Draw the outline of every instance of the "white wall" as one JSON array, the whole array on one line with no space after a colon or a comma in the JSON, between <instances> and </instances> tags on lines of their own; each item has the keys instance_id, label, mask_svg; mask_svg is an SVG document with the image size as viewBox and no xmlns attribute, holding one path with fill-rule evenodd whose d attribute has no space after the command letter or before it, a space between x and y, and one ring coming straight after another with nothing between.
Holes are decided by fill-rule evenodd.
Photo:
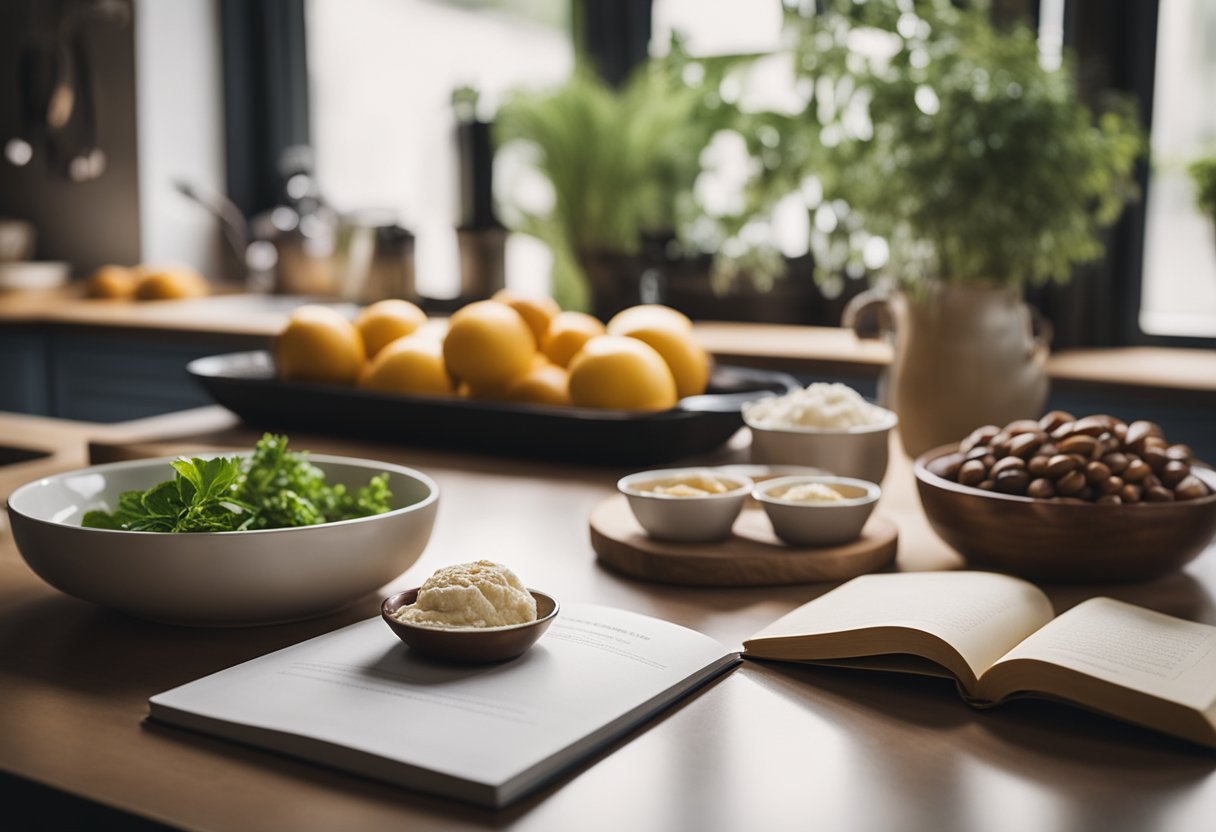
<instances>
[{"instance_id":1,"label":"white wall","mask_svg":"<svg viewBox=\"0 0 1216 832\"><path fill-rule=\"evenodd\" d=\"M135 0L136 109L137 113L141 257L147 263L187 263L213 279L222 278L225 259L218 221L174 190L174 180L183 179L222 193L225 189L225 169L219 0Z\"/></svg>"}]
</instances>

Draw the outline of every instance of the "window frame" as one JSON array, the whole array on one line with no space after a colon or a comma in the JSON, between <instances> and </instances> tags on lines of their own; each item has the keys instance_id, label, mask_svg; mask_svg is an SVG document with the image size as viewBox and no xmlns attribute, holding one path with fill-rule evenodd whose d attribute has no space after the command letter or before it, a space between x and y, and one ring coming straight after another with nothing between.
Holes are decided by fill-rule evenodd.
<instances>
[{"instance_id":1,"label":"window frame","mask_svg":"<svg viewBox=\"0 0 1216 832\"><path fill-rule=\"evenodd\" d=\"M1155 89L1160 0L1065 0L1064 43L1076 55L1083 84L1090 83L1096 91L1111 90L1134 95L1145 134L1151 136ZM1115 316L1114 345L1122 346L1162 346L1192 348L1216 348L1216 337L1145 333L1139 321L1145 277L1144 268L1151 160L1147 153L1136 165L1135 177L1141 197L1127 208L1109 235L1107 256L1095 278L1109 285L1113 304L1106 310ZM1095 29L1102 33L1094 38Z\"/></svg>"},{"instance_id":2,"label":"window frame","mask_svg":"<svg viewBox=\"0 0 1216 832\"><path fill-rule=\"evenodd\" d=\"M305 0L220 0L226 155L227 194L247 217L274 207L280 200L279 160L286 147L311 144Z\"/></svg>"}]
</instances>

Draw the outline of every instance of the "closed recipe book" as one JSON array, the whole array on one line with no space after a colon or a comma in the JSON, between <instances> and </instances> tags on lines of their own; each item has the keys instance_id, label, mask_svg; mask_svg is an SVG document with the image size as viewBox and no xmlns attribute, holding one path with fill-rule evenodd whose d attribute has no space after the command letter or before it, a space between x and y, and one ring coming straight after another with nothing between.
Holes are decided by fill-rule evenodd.
<instances>
[{"instance_id":1,"label":"closed recipe book","mask_svg":"<svg viewBox=\"0 0 1216 832\"><path fill-rule=\"evenodd\" d=\"M745 658L810 662L954 677L965 700L984 708L1015 696L1030 695L1062 700L1210 747L1216 747L1216 627L1175 618L1109 598L1091 598L1055 618L1049 599L1031 583L983 571L867 575L853 580L782 617L744 643Z\"/></svg>"},{"instance_id":2,"label":"closed recipe book","mask_svg":"<svg viewBox=\"0 0 1216 832\"><path fill-rule=\"evenodd\" d=\"M487 665L444 664L413 654L377 617L219 672L150 698L150 719L293 755L384 781L494 807L517 800L740 661L737 655L707 636L659 619L595 605L568 605L533 649L513 661Z\"/></svg>"}]
</instances>

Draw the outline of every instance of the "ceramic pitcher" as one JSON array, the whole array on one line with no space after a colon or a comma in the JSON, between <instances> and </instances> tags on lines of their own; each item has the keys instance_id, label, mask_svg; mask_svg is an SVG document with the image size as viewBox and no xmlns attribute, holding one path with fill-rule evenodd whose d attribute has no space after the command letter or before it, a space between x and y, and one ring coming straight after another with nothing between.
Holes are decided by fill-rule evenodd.
<instances>
[{"instance_id":1,"label":"ceramic pitcher","mask_svg":"<svg viewBox=\"0 0 1216 832\"><path fill-rule=\"evenodd\" d=\"M1038 314L1021 300L1016 290L997 284L976 282L933 286L914 295L899 291L887 294L875 289L858 296L845 311L845 325L855 327L867 307L885 306L883 335L893 340L894 356L884 387L885 404L898 414L900 435L906 452L914 457L937 446L962 440L972 429L985 424L1003 425L1017 418L1036 417L1044 411L1049 383L1045 371L1049 337L1046 324L1041 322L1039 335L1033 333Z\"/></svg>"}]
</instances>

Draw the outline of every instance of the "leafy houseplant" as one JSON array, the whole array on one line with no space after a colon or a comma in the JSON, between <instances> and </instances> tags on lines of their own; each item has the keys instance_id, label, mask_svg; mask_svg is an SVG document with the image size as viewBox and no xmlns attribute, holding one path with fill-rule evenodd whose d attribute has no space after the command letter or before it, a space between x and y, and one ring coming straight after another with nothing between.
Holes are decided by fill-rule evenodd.
<instances>
[{"instance_id":1,"label":"leafy houseplant","mask_svg":"<svg viewBox=\"0 0 1216 832\"><path fill-rule=\"evenodd\" d=\"M509 224L548 243L555 253L555 296L564 307L586 308L588 301L579 259L594 251L636 255L648 235L661 238L674 233L681 202L688 199L699 168L698 155L713 128L694 116L700 102L695 92L653 63L634 75L621 92L613 90L586 68L578 68L564 87L545 93L519 92L502 105L496 118L496 140L500 146L520 143L552 189L553 204L540 211L509 203L504 207Z\"/></svg>"},{"instance_id":2,"label":"leafy houseplant","mask_svg":"<svg viewBox=\"0 0 1216 832\"><path fill-rule=\"evenodd\" d=\"M1196 204L1200 211L1214 223L1216 223L1216 154L1195 160L1188 167L1188 171L1196 187Z\"/></svg>"},{"instance_id":3,"label":"leafy houseplant","mask_svg":"<svg viewBox=\"0 0 1216 832\"><path fill-rule=\"evenodd\" d=\"M791 24L799 30L798 67L816 90L806 114L817 123L818 141L805 165L822 179L827 196L842 198L870 234L882 235L890 245L890 264L903 282L987 280L1010 285L1069 279L1072 266L1102 256L1101 229L1113 222L1136 192L1131 171L1144 143L1130 105L1119 103L1096 118L1080 101L1072 67L1045 68L1034 33L1023 25L1001 32L991 22L986 3L972 2L959 7L949 0L925 0L915 4L889 0L828 0L826 11L805 18L793 13Z\"/></svg>"},{"instance_id":4,"label":"leafy houseplant","mask_svg":"<svg viewBox=\"0 0 1216 832\"><path fill-rule=\"evenodd\" d=\"M1074 265L1103 256L1102 229L1112 223L1135 192L1132 170L1144 143L1131 106L1118 103L1096 117L1080 102L1071 65L1045 67L1034 34L1022 25L1003 32L992 24L986 2L956 4L948 0L824 0L818 13L789 12L788 25L797 30L797 70L812 92L800 120L813 126L814 144L786 159L796 174L819 177L831 223L853 246L880 237L887 253L885 270L903 290L894 300L896 352L888 390L908 450L916 452L959 438L976 425L1037 414L1046 399L1045 348L1031 340L1029 312L1018 298L1022 285L1067 280ZM848 244L820 247L819 269L833 269L856 254Z\"/></svg>"},{"instance_id":5,"label":"leafy houseplant","mask_svg":"<svg viewBox=\"0 0 1216 832\"><path fill-rule=\"evenodd\" d=\"M695 190L706 169L705 152L715 137L727 133L754 142L754 128L766 118L762 113L747 113L721 93L725 79L764 56L759 54L694 57L689 55L679 34L673 34L667 53L638 67L621 90L611 89L586 67L579 67L565 86L544 92L519 91L498 110L495 140L504 154L522 156L527 166L549 183L552 204L528 207L510 190L499 195L507 225L546 241L555 253L555 294L563 306L587 307L589 280L599 296L623 271L636 273L655 265L679 278L710 286L711 270L721 279L742 260L760 288L775 271L772 252L747 247L744 257L718 258L725 269L714 269L709 262L723 240L737 235L754 210L708 222ZM631 292L636 303L638 286L618 287L616 302Z\"/></svg>"}]
</instances>

